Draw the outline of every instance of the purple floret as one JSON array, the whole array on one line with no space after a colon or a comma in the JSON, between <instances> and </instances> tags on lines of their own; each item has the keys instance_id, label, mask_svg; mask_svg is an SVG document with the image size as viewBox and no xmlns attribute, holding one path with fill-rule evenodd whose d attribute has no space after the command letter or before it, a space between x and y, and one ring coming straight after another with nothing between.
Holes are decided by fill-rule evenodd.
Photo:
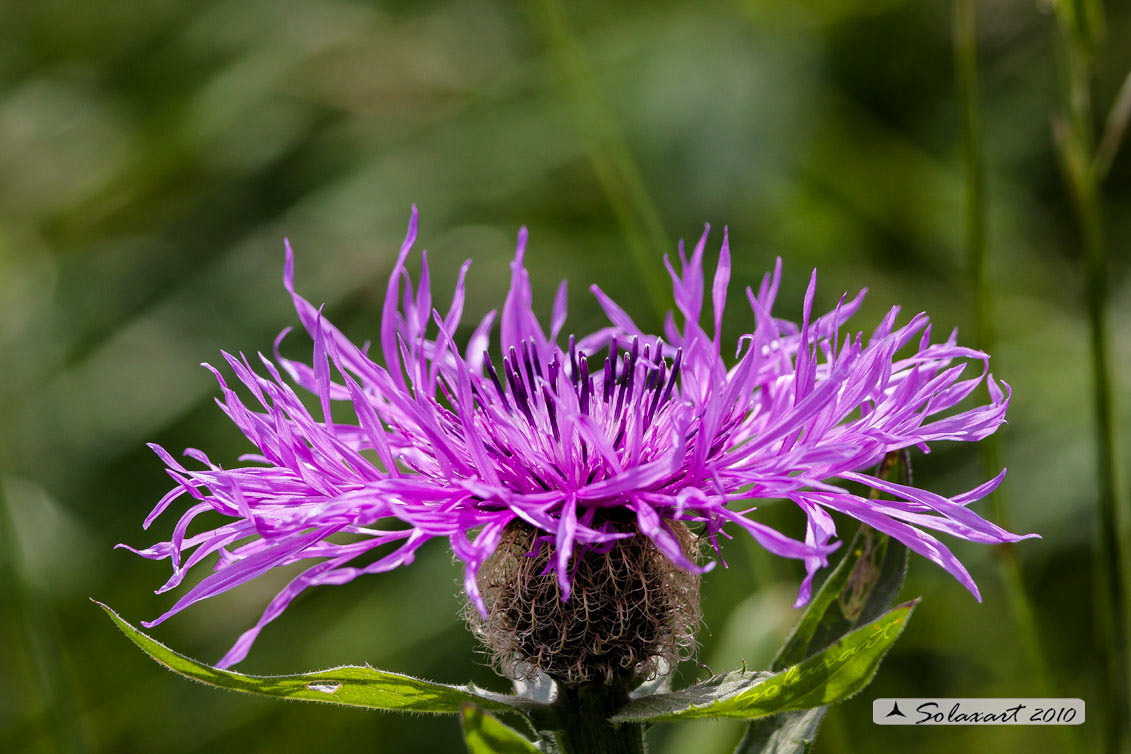
<instances>
[{"instance_id":1,"label":"purple floret","mask_svg":"<svg viewBox=\"0 0 1131 754\"><path fill-rule=\"evenodd\" d=\"M234 468L221 468L196 449L184 453L200 467L191 470L154 444L176 485L145 520L146 529L172 502L187 494L193 503L181 516L170 540L136 552L150 559L170 559L174 574L158 592L178 586L189 569L216 552L214 569L149 627L197 602L243 584L274 568L300 562L310 566L284 588L218 664L225 668L243 659L259 632L309 585L344 583L410 563L427 540L444 536L466 567L464 585L470 601L484 611L476 577L509 523L520 520L541 532L564 596L569 596L571 559L625 536L645 536L685 570L710 570L687 559L668 523L691 522L715 547L728 522L744 530L770 553L803 561L806 572L795 604L807 603L814 576L838 545L832 510L882 531L938 564L979 597L969 572L929 530L981 543L1011 542L1037 535L1012 535L967 508L997 488L1005 472L973 490L950 498L867 474L888 452L941 440L979 441L1004 423L1010 393L989 375L987 354L956 344L956 334L932 344L930 322L924 313L897 327L894 307L868 339L840 331L862 302L863 292L821 317L811 317L817 272L808 283L801 326L771 315L780 282L781 260L755 290L744 290L754 328L738 339L734 360L723 359L721 327L731 269L726 231L710 291L710 332L701 327L706 289L703 234L688 260L681 243L678 272L666 258L679 316L668 313L663 337L646 334L596 286L590 287L611 324L589 335L561 337L567 311L564 280L554 301L548 337L533 313L529 278L523 264L527 233L521 229L495 350L489 347L496 311L484 316L461 351L454 337L462 319L468 260L446 313L433 308L426 257L415 289L405 265L418 230L416 208L388 284L380 333L381 365L350 341L293 289L293 255L288 243L283 282L315 347L312 366L284 358L275 343L275 359L223 356L250 400L247 404L216 368L221 408L257 449ZM808 516L804 542L791 538L756 520L751 499L792 499ZM947 414L985 381L990 403ZM194 518L212 510L227 522L189 536ZM873 500L848 490L836 479L874 487L891 499ZM318 396L321 414L308 412L292 383ZM330 415L334 402L350 405L354 420L342 424ZM609 523L614 514L635 520L635 533ZM962 379L970 362L981 365L980 373Z\"/></svg>"}]
</instances>

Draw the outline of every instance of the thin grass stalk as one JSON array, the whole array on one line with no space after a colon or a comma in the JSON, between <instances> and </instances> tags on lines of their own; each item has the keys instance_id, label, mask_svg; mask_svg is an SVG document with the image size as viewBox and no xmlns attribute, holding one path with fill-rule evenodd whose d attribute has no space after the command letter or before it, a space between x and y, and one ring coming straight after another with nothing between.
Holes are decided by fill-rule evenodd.
<instances>
[{"instance_id":1,"label":"thin grass stalk","mask_svg":"<svg viewBox=\"0 0 1131 754\"><path fill-rule=\"evenodd\" d=\"M1108 173L1126 132L1128 125L1131 120L1131 71L1125 78L1117 96L1106 123L1103 136L1098 145L1093 163L1093 170L1095 181L1101 185Z\"/></svg>"},{"instance_id":2,"label":"thin grass stalk","mask_svg":"<svg viewBox=\"0 0 1131 754\"><path fill-rule=\"evenodd\" d=\"M668 308L667 287L654 262L658 256L670 251L670 241L659 210L647 189L639 169L597 87L592 69L570 24L565 9L559 0L529 0L528 5L533 24L547 46L552 58L564 75L575 104L580 127L590 161L625 237L640 280L656 315L661 321Z\"/></svg>"},{"instance_id":3,"label":"thin grass stalk","mask_svg":"<svg viewBox=\"0 0 1131 754\"><path fill-rule=\"evenodd\" d=\"M1122 535L1126 513L1122 510L1117 476L1114 410L1109 363L1107 324L1107 270L1098 187L1090 183L1081 187L1077 210L1085 251L1087 301L1093 386L1093 409L1096 426L1098 492L1099 496L1098 537L1094 566L1098 597L1097 602L1098 616L1107 648L1101 655L1108 714L1105 751L1126 753L1131 747L1131 703L1128 686L1128 585L1126 575L1126 537Z\"/></svg>"},{"instance_id":4,"label":"thin grass stalk","mask_svg":"<svg viewBox=\"0 0 1131 754\"><path fill-rule=\"evenodd\" d=\"M993 306L991 291L987 281L987 260L988 256L986 178L979 100L976 5L974 0L956 0L954 20L954 60L962 113L965 174L964 207L968 271L977 346L988 352L993 352L996 340L992 314ZM1038 687L1036 691L1042 696L1055 696L1032 602L1024 583L1021 567L1015 551L1008 543L995 547L1009 610L1026 659ZM982 441L979 447L985 474L993 476L1003 467L999 434L994 434ZM1009 512L1005 494L1000 488L989 497L991 516L1004 528L1009 528ZM1057 731L1062 749L1067 752L1075 751L1077 747L1069 728L1058 727Z\"/></svg>"},{"instance_id":5,"label":"thin grass stalk","mask_svg":"<svg viewBox=\"0 0 1131 754\"><path fill-rule=\"evenodd\" d=\"M78 706L73 694L73 682L68 670L58 625L50 608L27 580L22 561L23 551L16 526L16 520L6 499L4 479L0 475L0 593L5 599L5 610L12 610L13 623L17 623L35 674L32 689L26 689L25 694L33 698L38 694L45 709L39 724L39 744L49 751L80 754L91 751L91 743L78 715Z\"/></svg>"},{"instance_id":6,"label":"thin grass stalk","mask_svg":"<svg viewBox=\"0 0 1131 754\"><path fill-rule=\"evenodd\" d=\"M1103 708L1102 751L1115 754L1131 750L1131 677L1128 597L1131 592L1131 578L1128 573L1128 512L1121 492L1107 330L1108 268L1104 235L1102 181L1119 140L1097 150L1091 89L1096 67L1096 56L1104 31L1103 9L1099 0L1058 3L1057 14L1061 48L1063 111L1054 121L1054 132L1081 237L1086 285L1086 303L1089 327L1096 445L1098 499L1097 536L1093 565L1100 683ZM1118 123L1119 100L1112 112Z\"/></svg>"}]
</instances>

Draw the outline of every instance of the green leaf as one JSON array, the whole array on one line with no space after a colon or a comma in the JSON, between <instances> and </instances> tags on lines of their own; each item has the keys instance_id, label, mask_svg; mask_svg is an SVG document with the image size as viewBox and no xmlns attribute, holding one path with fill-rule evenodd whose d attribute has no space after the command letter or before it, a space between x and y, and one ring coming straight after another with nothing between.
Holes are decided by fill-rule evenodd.
<instances>
[{"instance_id":1,"label":"green leaf","mask_svg":"<svg viewBox=\"0 0 1131 754\"><path fill-rule=\"evenodd\" d=\"M651 722L710 717L755 719L790 711L811 709L847 699L864 688L873 677L883 657L898 638L916 602L910 602L892 609L876 620L847 634L831 646L802 662L771 676L742 669L679 692L655 695L631 701L612 718L613 722ZM693 701L698 693L700 701Z\"/></svg>"},{"instance_id":2,"label":"green leaf","mask_svg":"<svg viewBox=\"0 0 1131 754\"><path fill-rule=\"evenodd\" d=\"M828 709L828 705L801 711L789 712L752 722L735 750L735 754L807 754L815 741L818 729Z\"/></svg>"},{"instance_id":3,"label":"green leaf","mask_svg":"<svg viewBox=\"0 0 1131 754\"><path fill-rule=\"evenodd\" d=\"M693 708L704 708L722 699L729 698L771 678L774 674L769 672L748 670L744 668L714 677L680 690L637 697L619 711L615 720L626 714L635 715L654 708L658 713L674 710L685 710Z\"/></svg>"},{"instance_id":4,"label":"green leaf","mask_svg":"<svg viewBox=\"0 0 1131 754\"><path fill-rule=\"evenodd\" d=\"M473 704L465 704L461 710L461 720L465 743L470 754L539 754L539 749L518 732Z\"/></svg>"},{"instance_id":5,"label":"green leaf","mask_svg":"<svg viewBox=\"0 0 1131 754\"><path fill-rule=\"evenodd\" d=\"M837 567L832 571L807 607L799 623L771 665L773 671L799 662L851 630L878 617L890 606L902 586L907 569L908 553L906 546L867 526L862 524ZM888 453L876 472L880 478L900 484L910 484L910 463L905 450ZM877 499L878 493L873 490L872 497Z\"/></svg>"},{"instance_id":6,"label":"green leaf","mask_svg":"<svg viewBox=\"0 0 1131 754\"><path fill-rule=\"evenodd\" d=\"M800 662L847 632L879 616L892 603L902 586L907 569L908 551L904 545L862 523L844 555L810 602L796 628L780 650L771 667L775 671ZM752 721L734 754L803 754L812 746L826 710L819 708ZM887 454L875 473L878 477L901 484L911 484L910 455L904 450ZM879 498L879 491L873 490L871 498Z\"/></svg>"},{"instance_id":7,"label":"green leaf","mask_svg":"<svg viewBox=\"0 0 1131 754\"><path fill-rule=\"evenodd\" d=\"M303 674L272 676L253 676L216 668L181 655L136 629L106 605L96 602L132 642L157 662L176 673L212 686L252 694L383 710L445 714L458 714L464 704L472 703L491 711L525 711L537 703L518 698L484 691L470 686L452 686L418 679L369 667L347 666Z\"/></svg>"}]
</instances>

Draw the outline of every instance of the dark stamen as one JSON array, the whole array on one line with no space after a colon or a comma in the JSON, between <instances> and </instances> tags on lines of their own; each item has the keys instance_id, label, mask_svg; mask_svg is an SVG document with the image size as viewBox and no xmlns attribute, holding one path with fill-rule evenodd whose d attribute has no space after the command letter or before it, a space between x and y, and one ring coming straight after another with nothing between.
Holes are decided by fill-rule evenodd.
<instances>
[{"instance_id":1,"label":"dark stamen","mask_svg":"<svg viewBox=\"0 0 1131 754\"><path fill-rule=\"evenodd\" d=\"M551 388L556 391L557 380L561 365L559 359L559 353L556 348L553 353L552 361L549 366L548 375L548 381Z\"/></svg>"},{"instance_id":2,"label":"dark stamen","mask_svg":"<svg viewBox=\"0 0 1131 754\"><path fill-rule=\"evenodd\" d=\"M655 391L645 415L644 425L646 429L650 424L657 408L661 397L661 388L664 383L667 365L666 361L661 361L659 369L653 373L656 378L654 382Z\"/></svg>"},{"instance_id":3,"label":"dark stamen","mask_svg":"<svg viewBox=\"0 0 1131 754\"><path fill-rule=\"evenodd\" d=\"M532 427L536 426L528 401L528 395L520 374L514 364L511 363L504 357L504 366L510 388L516 404L525 416ZM514 350L512 346L511 352L514 354Z\"/></svg>"},{"instance_id":4,"label":"dark stamen","mask_svg":"<svg viewBox=\"0 0 1131 754\"><path fill-rule=\"evenodd\" d=\"M507 397L494 367L488 352L484 350L484 364L487 369L488 375L495 387L497 394L509 414L512 410Z\"/></svg>"},{"instance_id":5,"label":"dark stamen","mask_svg":"<svg viewBox=\"0 0 1131 754\"><path fill-rule=\"evenodd\" d=\"M615 366L617 359L617 345L615 339L611 343L609 350L609 354L606 360L604 369L603 390L603 402L607 404L610 400L615 378Z\"/></svg>"},{"instance_id":6,"label":"dark stamen","mask_svg":"<svg viewBox=\"0 0 1131 754\"><path fill-rule=\"evenodd\" d=\"M638 354L638 348L639 344L638 339L634 336L632 350L626 357L624 363L624 368L619 381L619 387L616 405L614 415L619 416L625 403L627 391L627 399L630 403L633 390L635 373L635 364Z\"/></svg>"},{"instance_id":7,"label":"dark stamen","mask_svg":"<svg viewBox=\"0 0 1131 754\"><path fill-rule=\"evenodd\" d=\"M576 388L578 384L579 378L578 360L576 350L575 337L572 333L569 337L569 351L570 365L571 369L570 374L571 382Z\"/></svg>"},{"instance_id":8,"label":"dark stamen","mask_svg":"<svg viewBox=\"0 0 1131 754\"><path fill-rule=\"evenodd\" d=\"M589 376L588 359L583 355L580 364L580 372L579 376L581 385L581 392L579 400L581 415L588 415L588 410L590 394L592 389L592 382Z\"/></svg>"},{"instance_id":9,"label":"dark stamen","mask_svg":"<svg viewBox=\"0 0 1131 754\"><path fill-rule=\"evenodd\" d=\"M647 376L645 381L645 385L642 397L654 388L657 384L657 380L656 380L659 369L649 365L647 368ZM663 368L663 361L659 367Z\"/></svg>"},{"instance_id":10,"label":"dark stamen","mask_svg":"<svg viewBox=\"0 0 1131 754\"><path fill-rule=\"evenodd\" d=\"M541 364L536 354L533 340L529 340L524 343L523 352L524 364L529 381L529 387L532 395L534 395L536 390L535 374L545 380L545 376L541 371Z\"/></svg>"},{"instance_id":11,"label":"dark stamen","mask_svg":"<svg viewBox=\"0 0 1131 754\"><path fill-rule=\"evenodd\" d=\"M662 403L666 404L670 397L674 388L675 383L679 375L682 361L682 348L677 350L674 360L671 373L661 401Z\"/></svg>"},{"instance_id":12,"label":"dark stamen","mask_svg":"<svg viewBox=\"0 0 1131 754\"><path fill-rule=\"evenodd\" d=\"M471 388L472 401L475 408L485 409L486 403L482 394L478 386L472 383Z\"/></svg>"},{"instance_id":13,"label":"dark stamen","mask_svg":"<svg viewBox=\"0 0 1131 754\"><path fill-rule=\"evenodd\" d=\"M522 383L526 387L527 386L522 375L522 362L514 346L511 346L509 350L510 365L509 369L514 371L519 383ZM529 387L533 388L533 379L531 375ZM515 390L512 385L512 392Z\"/></svg>"}]
</instances>

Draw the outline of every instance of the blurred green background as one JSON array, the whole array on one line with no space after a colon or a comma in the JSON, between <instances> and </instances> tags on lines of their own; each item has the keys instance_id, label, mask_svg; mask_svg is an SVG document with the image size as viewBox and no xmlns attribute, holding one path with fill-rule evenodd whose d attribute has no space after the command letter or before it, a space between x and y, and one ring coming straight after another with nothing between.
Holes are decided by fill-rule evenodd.
<instances>
[{"instance_id":1,"label":"blurred green background","mask_svg":"<svg viewBox=\"0 0 1131 754\"><path fill-rule=\"evenodd\" d=\"M454 720L399 717L231 695L175 678L135 650L86 598L105 600L134 623L163 613L176 596L153 596L168 568L111 547L168 538L172 513L143 533L140 522L170 483L145 441L232 460L248 446L213 404L214 381L198 363L219 361L219 350L269 351L273 336L296 320L281 284L283 236L296 246L299 289L358 342L376 336L382 288L415 201L439 299L448 296L461 260L473 256L467 322L502 303L516 230L526 223L536 304L547 315L557 281L571 279L569 330L588 331L602 319L585 286L596 281L648 330L660 324L641 279L661 277L660 255L708 223L729 226L735 266L732 283L754 283L779 254L786 264L779 314L796 317L810 268L820 268L817 308L832 308L843 291L872 291L851 329L869 332L890 304L931 314L938 332L974 333L964 251L962 133L951 51L951 4L932 0L568 4L566 29L555 6L473 0L371 4L341 0L155 0L96 3L9 0L0 7L0 467L6 511L0 554L0 748L7 752L460 751ZM992 367L1016 392L1002 440L1011 528L1045 535L1017 546L1058 695L1097 703L1090 569L1096 493L1080 251L1049 133L1058 93L1053 17L1027 0L978 3L995 348ZM875 696L1035 696L1036 677L1021 648L992 551L960 541L954 546L983 589L982 605L933 564L914 559L904 594L926 598L870 689L831 714L816 752L1052 750L1056 736L1036 728L876 728L869 718ZM459 569L437 541L409 569L308 593L265 632L241 670L274 674L359 662L450 682L473 680L500 690L459 620ZM725 550L729 566L705 578L701 662L715 671L766 662L791 626L799 566L772 562L739 536ZM1121 428L1131 425L1131 159L1122 154L1108 182L1113 354ZM152 632L174 648L215 662L287 577L277 574L188 610ZM975 447L939 445L914 459L917 483L952 494L986 478ZM720 722L657 727L651 734L655 752L728 752L741 730ZM1112 3L1097 101L1110 102L1131 62L1131 6ZM727 328L736 335L749 319L735 304ZM1083 726L1081 752L1091 747L1095 726ZM769 518L795 525L788 511L768 510ZM651 260L643 273L630 249Z\"/></svg>"}]
</instances>

